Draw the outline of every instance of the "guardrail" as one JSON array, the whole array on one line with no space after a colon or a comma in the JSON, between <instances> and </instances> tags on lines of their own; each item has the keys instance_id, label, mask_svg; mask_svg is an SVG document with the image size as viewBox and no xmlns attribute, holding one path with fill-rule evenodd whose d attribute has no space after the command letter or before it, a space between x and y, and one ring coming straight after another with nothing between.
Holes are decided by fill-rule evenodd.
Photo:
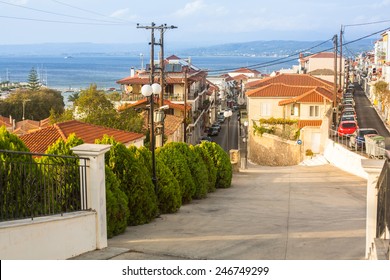
<instances>
[{"instance_id":1,"label":"guardrail","mask_svg":"<svg viewBox=\"0 0 390 280\"><path fill-rule=\"evenodd\" d=\"M87 185L86 178L87 159L71 156L63 156L12 151L4 150L0 150L0 221L4 221L45 216L88 209L86 190Z\"/></svg>"},{"instance_id":2,"label":"guardrail","mask_svg":"<svg viewBox=\"0 0 390 280\"><path fill-rule=\"evenodd\" d=\"M360 155L367 157L367 158L382 159L385 157L386 149L379 146L371 146L367 150L365 143L361 144L352 144L350 137L351 136L340 136L336 130L329 130L329 138L335 142L340 144L352 151ZM370 145L372 145L371 142Z\"/></svg>"}]
</instances>

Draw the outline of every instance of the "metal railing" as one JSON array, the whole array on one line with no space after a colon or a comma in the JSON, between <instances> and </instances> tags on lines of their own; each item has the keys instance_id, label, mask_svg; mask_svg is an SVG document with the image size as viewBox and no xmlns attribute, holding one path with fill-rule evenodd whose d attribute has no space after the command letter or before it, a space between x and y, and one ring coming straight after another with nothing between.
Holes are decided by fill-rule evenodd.
<instances>
[{"instance_id":1,"label":"metal railing","mask_svg":"<svg viewBox=\"0 0 390 280\"><path fill-rule=\"evenodd\" d=\"M0 150L0 221L5 221L45 216L83 210L87 210L86 177L87 159L71 156L63 156L32 153L4 150Z\"/></svg>"},{"instance_id":2,"label":"metal railing","mask_svg":"<svg viewBox=\"0 0 390 280\"><path fill-rule=\"evenodd\" d=\"M390 239L386 235L390 230L390 160L387 156L384 166L380 175L378 179L377 186L378 191L377 210L377 222L376 237L379 238Z\"/></svg>"},{"instance_id":3,"label":"metal railing","mask_svg":"<svg viewBox=\"0 0 390 280\"><path fill-rule=\"evenodd\" d=\"M340 136L336 130L331 130L330 128L329 133L329 138L335 142L356 153L367 158L382 159L384 158L386 152L385 148L379 147L381 146L370 147L370 149L366 149L366 145L358 141L353 143L351 141L351 137L349 136Z\"/></svg>"}]
</instances>

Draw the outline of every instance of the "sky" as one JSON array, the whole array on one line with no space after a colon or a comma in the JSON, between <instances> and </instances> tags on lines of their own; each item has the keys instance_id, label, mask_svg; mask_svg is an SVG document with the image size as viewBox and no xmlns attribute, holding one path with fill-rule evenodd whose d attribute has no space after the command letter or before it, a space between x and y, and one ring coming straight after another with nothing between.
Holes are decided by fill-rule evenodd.
<instances>
[{"instance_id":1,"label":"sky","mask_svg":"<svg viewBox=\"0 0 390 280\"><path fill-rule=\"evenodd\" d=\"M326 40L339 33L342 25L345 26L345 40L352 40L390 27L390 0L328 0L324 1L312 0L204 0L177 0L173 1L151 0L147 1L115 0L0 0L0 45L22 44L84 42L101 43L141 43L150 41L150 30L137 28L137 22L142 26L150 26L153 21L157 25L166 24L178 28L165 30L164 37L166 43L179 43L199 46L228 43L267 40L296 40L303 41ZM386 21L381 23L354 26L355 24L379 22Z\"/></svg>"}]
</instances>

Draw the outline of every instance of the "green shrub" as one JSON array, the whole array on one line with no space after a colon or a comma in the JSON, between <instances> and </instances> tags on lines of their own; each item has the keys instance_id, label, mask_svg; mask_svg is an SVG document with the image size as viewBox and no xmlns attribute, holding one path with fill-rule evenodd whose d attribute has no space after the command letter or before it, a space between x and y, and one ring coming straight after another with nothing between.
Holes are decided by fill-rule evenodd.
<instances>
[{"instance_id":1,"label":"green shrub","mask_svg":"<svg viewBox=\"0 0 390 280\"><path fill-rule=\"evenodd\" d=\"M186 203L191 201L196 191L196 187L193 179L191 173L190 169L187 163L187 160L185 155L181 153L177 147L176 143L170 142L156 150L156 157L160 160L169 168L173 175L179 183L182 199L182 203Z\"/></svg>"},{"instance_id":2,"label":"green shrub","mask_svg":"<svg viewBox=\"0 0 390 280\"><path fill-rule=\"evenodd\" d=\"M164 163L162 160L156 157L156 169L157 189L157 193L158 207L161 213L174 213L180 208L182 204L180 187L178 182L168 167ZM152 177L152 154L150 150L145 147L136 148L134 147L129 149L134 150L136 156L144 165L148 167L150 175Z\"/></svg>"},{"instance_id":3,"label":"green shrub","mask_svg":"<svg viewBox=\"0 0 390 280\"><path fill-rule=\"evenodd\" d=\"M191 173L193 181L195 185L195 191L192 197L198 199L205 198L207 195L208 179L207 170L201 158L198 154L194 152L190 145L182 142L174 142L171 144L173 148L178 150L185 157L186 161Z\"/></svg>"},{"instance_id":4,"label":"green shrub","mask_svg":"<svg viewBox=\"0 0 390 280\"><path fill-rule=\"evenodd\" d=\"M198 145L207 151L207 152L211 157L217 170L216 188L228 188L231 186L232 174L232 168L228 154L217 144L213 142L207 142L205 141Z\"/></svg>"},{"instance_id":5,"label":"green shrub","mask_svg":"<svg viewBox=\"0 0 390 280\"><path fill-rule=\"evenodd\" d=\"M102 140L97 140L96 143L101 144L108 144L112 145L109 152L106 155L106 163L111 169L120 181L120 188L128 196L128 205L130 212L128 220L128 225L138 225L150 222L150 221L156 217L158 209L157 204L157 198L154 190L154 186L147 168L142 161L138 160L133 152L122 144L117 142L112 137L104 136Z\"/></svg>"},{"instance_id":6,"label":"green shrub","mask_svg":"<svg viewBox=\"0 0 390 280\"><path fill-rule=\"evenodd\" d=\"M173 213L179 210L182 204L182 198L180 185L169 168L167 167L161 159L157 158L156 161L156 166L157 188L157 196L159 209L161 213Z\"/></svg>"},{"instance_id":7,"label":"green shrub","mask_svg":"<svg viewBox=\"0 0 390 280\"><path fill-rule=\"evenodd\" d=\"M124 232L127 226L127 222L130 214L128 207L128 199L126 195L120 188L120 182L110 168L107 166L105 167L106 183L106 198L107 232L108 239L114 236Z\"/></svg>"},{"instance_id":8,"label":"green shrub","mask_svg":"<svg viewBox=\"0 0 390 280\"><path fill-rule=\"evenodd\" d=\"M205 165L207 173L208 182L207 187L207 191L210 192L214 192L216 188L217 169L216 168L214 164L213 160L206 150L201 148L199 145L195 145L197 146L192 146L194 150L194 152L198 154L203 161Z\"/></svg>"}]
</instances>

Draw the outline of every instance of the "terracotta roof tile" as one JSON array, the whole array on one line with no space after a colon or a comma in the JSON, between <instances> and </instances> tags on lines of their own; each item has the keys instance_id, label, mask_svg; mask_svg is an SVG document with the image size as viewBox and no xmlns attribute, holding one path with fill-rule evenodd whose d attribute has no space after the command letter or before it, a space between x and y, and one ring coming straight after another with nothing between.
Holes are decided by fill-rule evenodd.
<instances>
[{"instance_id":1,"label":"terracotta roof tile","mask_svg":"<svg viewBox=\"0 0 390 280\"><path fill-rule=\"evenodd\" d=\"M2 123L6 125L10 125L13 123L10 122L10 118L4 117L0 115L0 123Z\"/></svg>"},{"instance_id":2,"label":"terracotta roof tile","mask_svg":"<svg viewBox=\"0 0 390 280\"><path fill-rule=\"evenodd\" d=\"M264 86L256 89L251 90L246 93L248 97L248 98L257 97L295 97L305 93L313 89L313 87L291 86L290 86L283 84L268 84Z\"/></svg>"},{"instance_id":3,"label":"terracotta roof tile","mask_svg":"<svg viewBox=\"0 0 390 280\"><path fill-rule=\"evenodd\" d=\"M94 143L96 139L100 139L105 135L112 136L117 141L123 143L127 143L145 138L143 134L119 130L85 123L75 120L60 123L40 129L24 135L20 137L25 144L29 148L31 152L44 153L50 145L54 143L61 138L65 140L69 137L70 134L74 133L86 143Z\"/></svg>"},{"instance_id":4,"label":"terracotta roof tile","mask_svg":"<svg viewBox=\"0 0 390 280\"><path fill-rule=\"evenodd\" d=\"M176 131L177 131L180 126L181 126L183 122L183 118L171 115L166 115L164 121L164 133L167 135L171 135Z\"/></svg>"},{"instance_id":5,"label":"terracotta roof tile","mask_svg":"<svg viewBox=\"0 0 390 280\"><path fill-rule=\"evenodd\" d=\"M290 86L298 86L325 87L331 90L333 89L333 83L326 81L308 74L281 74L276 76L267 78L260 80L247 83L245 86L248 89L255 88L263 86L274 83L279 83L284 84Z\"/></svg>"},{"instance_id":6,"label":"terracotta roof tile","mask_svg":"<svg viewBox=\"0 0 390 280\"><path fill-rule=\"evenodd\" d=\"M298 122L298 126L300 129L307 126L311 126L320 127L322 124L322 120L299 120Z\"/></svg>"},{"instance_id":7,"label":"terracotta roof tile","mask_svg":"<svg viewBox=\"0 0 390 280\"><path fill-rule=\"evenodd\" d=\"M280 106L289 104L294 103L323 103L324 101L331 102L332 102L332 93L322 88L313 88L315 89L310 89L306 92L298 96L296 96L290 99L280 101L279 104Z\"/></svg>"}]
</instances>

